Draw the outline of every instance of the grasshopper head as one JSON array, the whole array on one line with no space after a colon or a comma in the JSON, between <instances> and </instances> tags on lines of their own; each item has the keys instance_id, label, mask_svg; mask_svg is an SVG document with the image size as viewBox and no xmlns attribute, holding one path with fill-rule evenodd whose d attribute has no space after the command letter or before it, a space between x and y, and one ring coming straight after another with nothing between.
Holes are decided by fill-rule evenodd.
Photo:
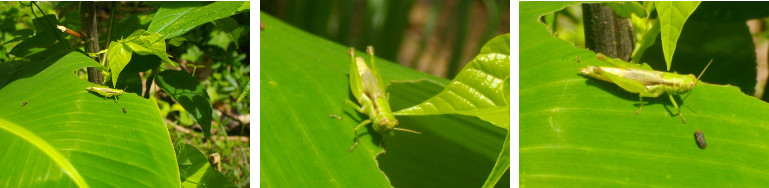
<instances>
[{"instance_id":1,"label":"grasshopper head","mask_svg":"<svg viewBox=\"0 0 769 188\"><path fill-rule=\"evenodd\" d=\"M421 132L408 129L401 128L397 128L398 124L398 120L394 118L395 117L390 114L388 115L379 115L375 120L372 126L374 130L381 134L388 134L392 136L394 136L394 132L393 130L408 132L416 134L421 134Z\"/></svg>"},{"instance_id":2,"label":"grasshopper head","mask_svg":"<svg viewBox=\"0 0 769 188\"><path fill-rule=\"evenodd\" d=\"M713 61L713 59L710 60L710 61L703 70L700 74L700 75L696 77L692 74L687 75L682 78L682 82L680 83L684 83L681 89L685 89L683 91L679 91L680 93L684 93L692 89L694 89L693 88L699 80L702 75L703 75L705 71Z\"/></svg>"},{"instance_id":3,"label":"grasshopper head","mask_svg":"<svg viewBox=\"0 0 769 188\"><path fill-rule=\"evenodd\" d=\"M374 130L381 134L387 134L394 135L393 129L398 125L398 120L396 119L391 115L390 116L384 115L379 115L379 117L375 118L375 120L372 126Z\"/></svg>"},{"instance_id":4,"label":"grasshopper head","mask_svg":"<svg viewBox=\"0 0 769 188\"><path fill-rule=\"evenodd\" d=\"M681 78L681 82L682 84L678 90L679 90L678 93L685 93L693 89L693 88L696 84L698 80L692 73Z\"/></svg>"}]
</instances>

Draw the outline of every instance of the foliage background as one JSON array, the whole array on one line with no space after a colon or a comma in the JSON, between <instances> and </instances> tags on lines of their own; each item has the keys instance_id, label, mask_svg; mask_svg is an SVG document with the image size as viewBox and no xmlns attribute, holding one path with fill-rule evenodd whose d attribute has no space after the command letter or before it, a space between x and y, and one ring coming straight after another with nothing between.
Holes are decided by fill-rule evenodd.
<instances>
[{"instance_id":1,"label":"foliage background","mask_svg":"<svg viewBox=\"0 0 769 188\"><path fill-rule=\"evenodd\" d=\"M509 1L495 0L474 1L470 0L450 1L389 1L367 0L345 0L323 1L301 0L297 1L259 1L263 11L305 31L343 45L364 49L368 45L373 45L376 49L377 56L423 72L450 79L454 77L464 65L476 55L481 46L495 36L509 32L510 19Z\"/></svg>"},{"instance_id":2,"label":"foliage background","mask_svg":"<svg viewBox=\"0 0 769 188\"><path fill-rule=\"evenodd\" d=\"M204 142L200 126L195 123L182 106L165 93L152 91L155 95L149 98L154 99L160 114L172 141L182 149L183 143L192 144L206 156L212 153L220 153L223 173L230 181L241 187L249 185L249 129L250 125L248 97L243 102L237 103L236 99L249 83L249 38L248 34L232 35L236 33L249 33L249 13L245 12L228 18L227 20L236 22L236 27L226 30L222 27L207 23L168 41L167 51L181 67L163 67L170 69L178 69L193 75L206 89L214 109L213 117L212 141ZM39 62L50 62L63 55L58 52L70 52L78 46L79 41L61 33L51 26L62 25L76 31L80 30L79 2L40 2L35 5L28 2L1 2L0 7L1 16L0 33L0 70L14 70L25 61L38 62L20 66L23 70L27 65L45 66ZM147 29L159 7L164 6L163 2L117 2L112 41L126 37L138 29ZM146 71L157 64L129 63L117 82L119 86L131 85L125 89L130 93L124 95L142 95L142 86L149 75ZM106 49L105 43L108 29L108 19L112 10L109 2L96 4L96 13L101 49ZM115 114L142 115L140 108L122 105L128 110L126 114L118 106ZM35 90L41 92L56 93L49 90L62 86L58 81L46 81L39 84L56 86ZM134 55L132 60L143 62L159 62L157 57ZM3 92L20 93L29 92L34 90L11 90L4 88ZM83 70L74 69L78 76L84 79L85 75ZM122 97L120 103L130 104L130 97ZM121 122L127 122L107 115L107 117L95 116ZM105 137L115 139L120 137L107 133L101 133ZM82 94L92 97L98 97L86 92ZM116 105L101 101L97 101L106 105ZM57 42L55 46L45 46ZM8 80L4 80L3 85L8 84ZM181 159L179 166L185 165ZM133 74L125 77L123 73ZM15 74L2 74L10 76Z\"/></svg>"}]
</instances>

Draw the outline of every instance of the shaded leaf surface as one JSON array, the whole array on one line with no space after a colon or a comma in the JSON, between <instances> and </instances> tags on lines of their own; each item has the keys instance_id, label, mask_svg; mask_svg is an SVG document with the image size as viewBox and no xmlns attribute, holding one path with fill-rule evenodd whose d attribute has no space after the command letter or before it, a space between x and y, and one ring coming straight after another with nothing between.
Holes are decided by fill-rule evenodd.
<instances>
[{"instance_id":1,"label":"shaded leaf surface","mask_svg":"<svg viewBox=\"0 0 769 188\"><path fill-rule=\"evenodd\" d=\"M210 98L204 87L193 77L188 73L183 71L167 70L158 74L155 81L159 88L160 88L169 95L176 101L180 103L189 114L193 116L195 122L199 124L203 130L206 138L210 138L210 132L212 117L212 107Z\"/></svg>"},{"instance_id":2,"label":"shaded leaf surface","mask_svg":"<svg viewBox=\"0 0 769 188\"><path fill-rule=\"evenodd\" d=\"M676 54L673 58L674 63L670 68L670 72L699 74L712 58L713 62L701 79L710 83L726 85L727 84L739 87L742 92L750 95L754 94L756 83L756 50L753 41L753 36L745 23L749 18L747 14L756 14L745 12L747 10L758 10L761 6L765 15L769 10L769 2L751 2L737 5L732 2L702 2L686 22L677 43ZM656 39L655 43L644 54L641 60L650 64L655 70L665 70L664 55L660 39ZM718 15L731 15L730 19Z\"/></svg>"},{"instance_id":3,"label":"shaded leaf surface","mask_svg":"<svg viewBox=\"0 0 769 188\"><path fill-rule=\"evenodd\" d=\"M58 21L54 15L49 15L33 19L33 23L35 30L36 34L29 39L25 40L13 47L9 53L16 56L21 57L25 57L32 54L35 54L53 46L58 39L63 39L66 34L63 33L59 30L55 30L51 25L55 25L60 23ZM52 23L49 26L48 23Z\"/></svg>"},{"instance_id":4,"label":"shaded leaf surface","mask_svg":"<svg viewBox=\"0 0 769 188\"><path fill-rule=\"evenodd\" d=\"M509 34L496 37L485 44L478 55L466 65L442 92L418 105L396 112L395 115L419 115L450 114L454 113L477 117L505 129L509 129L509 93L504 90L509 89L510 64L509 53ZM484 187L493 187L499 179L509 167L509 137L505 142L492 171L484 184Z\"/></svg>"},{"instance_id":5,"label":"shaded leaf surface","mask_svg":"<svg viewBox=\"0 0 769 188\"><path fill-rule=\"evenodd\" d=\"M455 79L440 93L434 97L418 105L395 112L396 115L427 115L456 113L471 116L475 116L490 122L502 128L508 129L509 123L509 106L508 101L503 90L507 88L505 80L510 76L509 70L509 35L504 35L495 38L490 41L482 48L480 53L464 67Z\"/></svg>"}]
</instances>

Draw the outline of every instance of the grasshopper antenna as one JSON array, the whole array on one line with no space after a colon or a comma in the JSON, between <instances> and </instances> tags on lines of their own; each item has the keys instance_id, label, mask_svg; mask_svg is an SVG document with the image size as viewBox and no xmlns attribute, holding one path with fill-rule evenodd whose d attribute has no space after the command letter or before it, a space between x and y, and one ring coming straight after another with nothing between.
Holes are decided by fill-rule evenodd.
<instances>
[{"instance_id":1,"label":"grasshopper antenna","mask_svg":"<svg viewBox=\"0 0 769 188\"><path fill-rule=\"evenodd\" d=\"M707 64L706 66L701 73L697 78L698 82L700 78L704 73L707 68L708 68L711 63L712 63L713 59L711 59L709 63L708 62L708 66Z\"/></svg>"},{"instance_id":2,"label":"grasshopper antenna","mask_svg":"<svg viewBox=\"0 0 769 188\"><path fill-rule=\"evenodd\" d=\"M404 132L408 132L416 134L421 134L421 132L416 131L408 129L398 128L393 128L393 130L404 131Z\"/></svg>"},{"instance_id":3,"label":"grasshopper antenna","mask_svg":"<svg viewBox=\"0 0 769 188\"><path fill-rule=\"evenodd\" d=\"M710 61L699 75L698 74L697 81L700 81L700 78L711 64L713 61L713 59L710 60ZM688 94L684 97L683 101L684 100L687 98L688 98L689 94L692 94L690 93L686 93ZM696 82L695 83L696 85Z\"/></svg>"}]
</instances>

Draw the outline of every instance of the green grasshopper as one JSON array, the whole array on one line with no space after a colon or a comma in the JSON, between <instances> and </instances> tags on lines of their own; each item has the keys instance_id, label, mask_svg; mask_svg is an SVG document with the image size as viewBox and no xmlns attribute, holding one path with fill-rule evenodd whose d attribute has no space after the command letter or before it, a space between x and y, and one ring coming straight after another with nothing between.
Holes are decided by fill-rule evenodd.
<instances>
[{"instance_id":1,"label":"green grasshopper","mask_svg":"<svg viewBox=\"0 0 769 188\"><path fill-rule=\"evenodd\" d=\"M352 104L356 111L368 115L369 119L363 121L354 128L356 138L354 145L349 149L350 153L359 143L359 136L357 132L359 129L369 123L372 123L372 128L380 134L384 134L395 135L392 130L396 130L420 134L420 132L396 127L398 124L398 120L394 116L390 107L389 100L389 92L386 96L384 92L385 87L376 65L374 62L374 50L372 46L367 46L367 52L369 55L371 63L371 70L367 65L364 59L360 57L355 57L355 48L349 48L349 53L351 61L350 68L350 86L351 90L358 102L359 106L349 99L345 99L345 103ZM341 121L343 110L339 115L330 115L330 117L335 117Z\"/></svg>"},{"instance_id":2,"label":"green grasshopper","mask_svg":"<svg viewBox=\"0 0 769 188\"><path fill-rule=\"evenodd\" d=\"M118 99L118 95L119 96L126 92L123 90L110 88L105 86L97 85L93 84L95 85L90 87L85 88L90 91L96 92L96 93L105 97L106 98L115 97L116 101Z\"/></svg>"},{"instance_id":3,"label":"green grasshopper","mask_svg":"<svg viewBox=\"0 0 769 188\"><path fill-rule=\"evenodd\" d=\"M657 97L664 93L668 94L669 98L676 109L680 118L686 124L686 120L683 116L679 107L675 101L672 95L680 95L692 90L696 83L712 62L712 59L696 79L693 74L685 75L678 74L653 70L648 64L641 64L641 65L629 63L618 59L608 58L604 55L599 53L596 57L615 66L615 67L590 66L580 69L581 74L601 80L614 83L626 91L639 94L640 107L636 112L637 115L643 107L643 97Z\"/></svg>"}]
</instances>

